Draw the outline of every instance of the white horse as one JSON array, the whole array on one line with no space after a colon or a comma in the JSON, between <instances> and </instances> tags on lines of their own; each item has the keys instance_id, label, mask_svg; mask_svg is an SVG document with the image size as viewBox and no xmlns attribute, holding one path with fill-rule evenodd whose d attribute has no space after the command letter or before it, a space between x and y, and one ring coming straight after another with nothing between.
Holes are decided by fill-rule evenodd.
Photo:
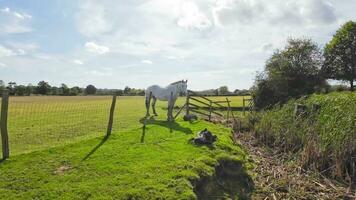
<instances>
[{"instance_id":1,"label":"white horse","mask_svg":"<svg viewBox=\"0 0 356 200\"><path fill-rule=\"evenodd\" d=\"M163 88L157 85L153 85L148 87L145 91L146 102L146 117L150 116L149 111L151 101L151 97L153 99L152 106L153 113L156 117L157 115L155 108L156 100L158 99L162 101L168 101L168 103L167 120L170 121L174 120L173 117L173 108L176 101L180 93L186 94L187 90L187 80L184 80L172 83L166 87Z\"/></svg>"}]
</instances>

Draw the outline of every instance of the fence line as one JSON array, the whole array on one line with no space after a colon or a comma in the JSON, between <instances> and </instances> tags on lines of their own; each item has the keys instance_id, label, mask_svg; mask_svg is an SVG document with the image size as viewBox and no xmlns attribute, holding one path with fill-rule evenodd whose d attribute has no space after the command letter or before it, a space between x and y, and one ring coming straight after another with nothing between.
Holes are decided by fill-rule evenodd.
<instances>
[{"instance_id":1,"label":"fence line","mask_svg":"<svg viewBox=\"0 0 356 200\"><path fill-rule=\"evenodd\" d=\"M10 97L8 104L8 118L7 123L9 138L9 147L11 151L11 155L29 152L55 146L100 136L111 133L114 120L116 97L102 96L83 96L79 97L47 96L32 96L30 97ZM4 103L4 97L1 102ZM1 146L4 147L4 142Z\"/></svg>"}]
</instances>

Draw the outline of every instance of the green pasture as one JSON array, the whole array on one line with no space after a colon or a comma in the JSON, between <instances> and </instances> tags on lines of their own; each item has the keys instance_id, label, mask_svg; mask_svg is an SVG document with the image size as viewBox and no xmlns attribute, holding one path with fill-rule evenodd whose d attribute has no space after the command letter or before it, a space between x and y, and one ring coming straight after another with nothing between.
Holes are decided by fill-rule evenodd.
<instances>
[{"instance_id":1,"label":"green pasture","mask_svg":"<svg viewBox=\"0 0 356 200\"><path fill-rule=\"evenodd\" d=\"M176 122L166 122L166 102L157 102L158 117L146 119L146 130L142 130L145 112L143 97L119 97L116 106L113 132L110 137L104 137L108 119L111 97L14 97L10 99L9 117L10 159L0 163L0 199L191 199L212 197L217 198L247 198L250 185L245 182L249 179L249 170L248 158L240 148L232 143L230 130L220 125L216 125L200 120L193 122L185 122L179 116ZM196 187L203 177L215 177L214 168L228 161L238 166L235 171L238 177L222 186L213 181ZM218 136L218 140L214 146L195 146L188 141L204 128L208 129ZM178 106L184 104L184 98L177 101Z\"/></svg>"},{"instance_id":2,"label":"green pasture","mask_svg":"<svg viewBox=\"0 0 356 200\"><path fill-rule=\"evenodd\" d=\"M111 96L93 96L85 97L81 96L75 97L53 97L55 96L39 97L35 96L33 97L10 97L9 114L9 129L11 153L12 155L34 151L60 145L104 135L106 131L111 101ZM114 124L113 129L128 130L126 129L136 128L141 125L139 119L145 115L144 97L118 97L115 113ZM166 102L157 101L158 114L162 117L166 117ZM242 97L238 96L228 97L233 107L242 106ZM180 107L186 102L184 97L177 99L176 105ZM227 97L208 97L215 101L225 100Z\"/></svg>"}]
</instances>

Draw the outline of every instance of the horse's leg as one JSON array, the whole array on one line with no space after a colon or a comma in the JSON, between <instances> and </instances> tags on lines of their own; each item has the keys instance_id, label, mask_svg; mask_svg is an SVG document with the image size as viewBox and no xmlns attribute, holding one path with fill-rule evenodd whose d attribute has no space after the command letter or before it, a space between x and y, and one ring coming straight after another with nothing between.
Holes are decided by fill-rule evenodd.
<instances>
[{"instance_id":1,"label":"horse's leg","mask_svg":"<svg viewBox=\"0 0 356 200\"><path fill-rule=\"evenodd\" d=\"M176 100L177 99L172 99L171 105L170 116L172 121L174 121L173 112L174 107Z\"/></svg>"},{"instance_id":2,"label":"horse's leg","mask_svg":"<svg viewBox=\"0 0 356 200\"><path fill-rule=\"evenodd\" d=\"M149 92L151 93L147 96L146 97L146 103L145 101L146 105L146 117L149 116L150 116L149 111L151 98L152 96L152 92Z\"/></svg>"},{"instance_id":3,"label":"horse's leg","mask_svg":"<svg viewBox=\"0 0 356 200\"><path fill-rule=\"evenodd\" d=\"M169 98L168 102L167 117L167 121L171 121L171 104L172 102Z\"/></svg>"},{"instance_id":4,"label":"horse's leg","mask_svg":"<svg viewBox=\"0 0 356 200\"><path fill-rule=\"evenodd\" d=\"M153 113L156 117L157 115L155 108L156 103L157 99L155 96L152 96L153 100L152 103L152 107Z\"/></svg>"}]
</instances>

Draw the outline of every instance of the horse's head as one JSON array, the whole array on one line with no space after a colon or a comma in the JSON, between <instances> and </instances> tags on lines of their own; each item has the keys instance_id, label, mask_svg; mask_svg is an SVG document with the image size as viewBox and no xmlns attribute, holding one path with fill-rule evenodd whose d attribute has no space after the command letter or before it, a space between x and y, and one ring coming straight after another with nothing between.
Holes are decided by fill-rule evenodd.
<instances>
[{"instance_id":1,"label":"horse's head","mask_svg":"<svg viewBox=\"0 0 356 200\"><path fill-rule=\"evenodd\" d=\"M182 80L178 85L178 87L179 91L185 95L187 92L187 81L189 80Z\"/></svg>"}]
</instances>

